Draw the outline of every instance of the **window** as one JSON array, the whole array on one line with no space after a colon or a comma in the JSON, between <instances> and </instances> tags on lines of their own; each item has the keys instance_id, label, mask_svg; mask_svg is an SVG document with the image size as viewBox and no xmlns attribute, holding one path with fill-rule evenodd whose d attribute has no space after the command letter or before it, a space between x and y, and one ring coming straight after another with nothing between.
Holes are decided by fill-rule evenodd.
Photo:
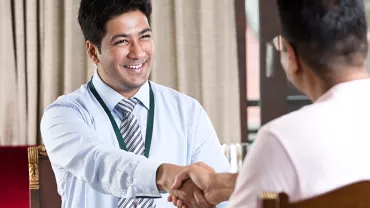
<instances>
[{"instance_id":1,"label":"window","mask_svg":"<svg viewBox=\"0 0 370 208\"><path fill-rule=\"evenodd\" d=\"M245 7L247 24L246 29L246 47L247 83L247 104L248 126L248 133L249 141L253 141L258 130L261 124L261 117L260 110L261 108L259 104L260 96L260 56L259 49L260 45L259 38L259 0L245 0L246 9Z\"/></svg>"}]
</instances>

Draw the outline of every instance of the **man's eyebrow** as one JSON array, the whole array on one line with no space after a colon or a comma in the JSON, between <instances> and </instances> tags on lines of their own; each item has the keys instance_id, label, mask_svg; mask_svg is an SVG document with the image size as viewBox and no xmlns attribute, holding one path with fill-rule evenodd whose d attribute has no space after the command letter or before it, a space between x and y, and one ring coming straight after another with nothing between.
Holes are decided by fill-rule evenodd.
<instances>
[{"instance_id":1,"label":"man's eyebrow","mask_svg":"<svg viewBox=\"0 0 370 208\"><path fill-rule=\"evenodd\" d=\"M111 39L111 41L112 41L117 38L122 37L122 38L126 38L130 37L126 34L121 33L123 34L118 34L113 36Z\"/></svg>"},{"instance_id":2,"label":"man's eyebrow","mask_svg":"<svg viewBox=\"0 0 370 208\"><path fill-rule=\"evenodd\" d=\"M122 38L128 38L129 36L129 35L122 33L123 34L118 34L113 36L111 39L111 41L112 41L117 38L121 37ZM153 31L149 28L147 28L139 32L139 35L145 34L145 33Z\"/></svg>"},{"instance_id":3,"label":"man's eyebrow","mask_svg":"<svg viewBox=\"0 0 370 208\"><path fill-rule=\"evenodd\" d=\"M139 31L139 35L141 35L145 33L153 31L149 28L147 28L145 29L140 32Z\"/></svg>"}]
</instances>

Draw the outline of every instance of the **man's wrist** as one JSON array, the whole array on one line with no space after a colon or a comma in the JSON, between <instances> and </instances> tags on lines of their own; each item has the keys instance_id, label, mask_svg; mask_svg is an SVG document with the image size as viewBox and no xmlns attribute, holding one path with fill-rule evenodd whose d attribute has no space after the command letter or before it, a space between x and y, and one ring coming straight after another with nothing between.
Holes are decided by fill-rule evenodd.
<instances>
[{"instance_id":1,"label":"man's wrist","mask_svg":"<svg viewBox=\"0 0 370 208\"><path fill-rule=\"evenodd\" d=\"M220 174L216 174L215 181L214 190L215 188L215 197L219 203L229 200L230 197L235 188L236 181L237 177L238 174L224 173Z\"/></svg>"},{"instance_id":2,"label":"man's wrist","mask_svg":"<svg viewBox=\"0 0 370 208\"><path fill-rule=\"evenodd\" d=\"M171 164L161 164L158 168L157 170L156 179L158 190L162 191L164 190L168 191L172 185L176 176L183 168L182 166L179 166Z\"/></svg>"}]
</instances>

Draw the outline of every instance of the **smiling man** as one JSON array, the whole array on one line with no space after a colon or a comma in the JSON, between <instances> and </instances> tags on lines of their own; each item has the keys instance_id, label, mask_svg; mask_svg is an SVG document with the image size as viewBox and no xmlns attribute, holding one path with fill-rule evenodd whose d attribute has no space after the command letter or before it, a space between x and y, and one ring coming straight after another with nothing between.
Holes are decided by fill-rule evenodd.
<instances>
[{"instance_id":1,"label":"smiling man","mask_svg":"<svg viewBox=\"0 0 370 208\"><path fill-rule=\"evenodd\" d=\"M97 70L91 80L73 93L59 97L56 101L47 108L41 122L41 132L56 178L59 193L62 199L62 207L116 208L121 207L172 207L163 194L170 189L176 175L187 165L202 161L210 165L218 172L229 172L229 164L223 153L215 131L206 113L197 101L176 91L147 80L153 66L154 49L151 31L148 19L151 13L151 2L143 0L81 0L78 20L85 38L87 52L92 61L97 65ZM185 203L191 207L201 203L204 208L210 206L203 197L203 193L190 181L186 181L184 189L193 193L187 196Z\"/></svg>"}]
</instances>

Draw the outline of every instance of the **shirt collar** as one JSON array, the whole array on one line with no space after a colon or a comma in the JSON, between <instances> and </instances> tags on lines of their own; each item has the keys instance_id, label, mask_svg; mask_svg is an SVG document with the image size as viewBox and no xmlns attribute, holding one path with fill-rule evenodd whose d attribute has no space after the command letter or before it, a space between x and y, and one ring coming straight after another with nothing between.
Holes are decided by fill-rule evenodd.
<instances>
[{"instance_id":1,"label":"shirt collar","mask_svg":"<svg viewBox=\"0 0 370 208\"><path fill-rule=\"evenodd\" d=\"M103 81L100 77L97 71L94 74L92 81L98 93L110 111L112 111L115 107L124 97L120 94L114 90L105 83ZM149 85L148 81L143 85L142 85L138 91L133 97L139 100L142 105L148 109L149 109Z\"/></svg>"},{"instance_id":2,"label":"shirt collar","mask_svg":"<svg viewBox=\"0 0 370 208\"><path fill-rule=\"evenodd\" d=\"M141 104L149 110L150 99L149 92L150 91L149 86L149 81L146 81L140 88L136 94L133 96L141 102Z\"/></svg>"},{"instance_id":3,"label":"shirt collar","mask_svg":"<svg viewBox=\"0 0 370 208\"><path fill-rule=\"evenodd\" d=\"M370 78L365 78L367 79L359 79L346 82L343 82L336 85L331 88L319 97L315 102L316 103L322 102L326 100L335 94L339 92L343 92L349 90L349 91L364 88L358 86L363 84L368 85L366 84L370 83Z\"/></svg>"}]
</instances>

